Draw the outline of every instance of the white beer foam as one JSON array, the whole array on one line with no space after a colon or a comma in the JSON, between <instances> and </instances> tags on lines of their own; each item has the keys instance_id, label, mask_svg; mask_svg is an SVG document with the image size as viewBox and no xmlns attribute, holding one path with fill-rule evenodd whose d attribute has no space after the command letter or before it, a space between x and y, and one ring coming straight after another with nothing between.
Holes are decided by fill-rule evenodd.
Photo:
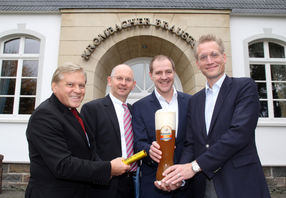
<instances>
[{"instance_id":1,"label":"white beer foam","mask_svg":"<svg viewBox=\"0 0 286 198\"><path fill-rule=\"evenodd\" d=\"M172 128L174 130L176 130L176 112L174 112L162 109L160 109L155 112L155 126L156 130L162 130L160 129L164 126L168 126Z\"/></svg>"}]
</instances>

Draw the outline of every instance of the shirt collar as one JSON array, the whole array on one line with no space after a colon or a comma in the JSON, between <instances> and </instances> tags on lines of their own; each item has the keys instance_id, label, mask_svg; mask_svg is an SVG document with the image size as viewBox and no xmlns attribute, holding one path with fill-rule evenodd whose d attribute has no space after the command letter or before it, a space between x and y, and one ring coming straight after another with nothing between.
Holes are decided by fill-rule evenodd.
<instances>
[{"instance_id":1,"label":"shirt collar","mask_svg":"<svg viewBox=\"0 0 286 198\"><path fill-rule=\"evenodd\" d=\"M121 105L123 104L123 102L115 97L115 96L112 95L112 93L109 93L111 99L114 104ZM125 104L126 104L126 103L125 102Z\"/></svg>"},{"instance_id":2,"label":"shirt collar","mask_svg":"<svg viewBox=\"0 0 286 198\"><path fill-rule=\"evenodd\" d=\"M158 100L161 101L166 101L164 97L160 95L158 91L157 92L157 88L155 88L154 92L155 90L155 95ZM177 91L173 86L173 93L172 100L173 100L175 96L177 98L178 93L177 92Z\"/></svg>"},{"instance_id":3,"label":"shirt collar","mask_svg":"<svg viewBox=\"0 0 286 198\"><path fill-rule=\"evenodd\" d=\"M220 89L224 80L226 76L226 74L224 74L213 86L213 88L217 88ZM208 82L206 82L206 91L209 89L211 89L208 84Z\"/></svg>"}]
</instances>

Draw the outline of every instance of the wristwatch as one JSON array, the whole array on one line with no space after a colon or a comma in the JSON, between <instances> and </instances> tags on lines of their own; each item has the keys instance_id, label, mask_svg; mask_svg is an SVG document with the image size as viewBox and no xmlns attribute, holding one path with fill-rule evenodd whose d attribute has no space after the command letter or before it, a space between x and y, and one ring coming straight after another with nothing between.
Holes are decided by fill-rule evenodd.
<instances>
[{"instance_id":1,"label":"wristwatch","mask_svg":"<svg viewBox=\"0 0 286 198\"><path fill-rule=\"evenodd\" d=\"M196 173L197 173L201 170L200 167L196 161L194 161L190 164L192 165L192 170Z\"/></svg>"}]
</instances>

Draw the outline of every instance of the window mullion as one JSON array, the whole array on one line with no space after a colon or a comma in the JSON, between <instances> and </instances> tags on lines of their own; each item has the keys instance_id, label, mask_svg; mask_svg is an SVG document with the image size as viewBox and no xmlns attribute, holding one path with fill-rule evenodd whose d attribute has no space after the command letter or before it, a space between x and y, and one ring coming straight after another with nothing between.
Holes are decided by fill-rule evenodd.
<instances>
[{"instance_id":1,"label":"window mullion","mask_svg":"<svg viewBox=\"0 0 286 198\"><path fill-rule=\"evenodd\" d=\"M267 90L268 106L269 114L269 118L273 119L274 117L273 99L272 86L271 71L271 67L270 63L267 63L266 66L266 82Z\"/></svg>"},{"instance_id":2,"label":"window mullion","mask_svg":"<svg viewBox=\"0 0 286 198\"><path fill-rule=\"evenodd\" d=\"M22 59L18 59L17 73L16 78L16 84L15 89L14 100L13 115L18 115L19 105L20 96L21 82L22 69L23 61Z\"/></svg>"}]
</instances>

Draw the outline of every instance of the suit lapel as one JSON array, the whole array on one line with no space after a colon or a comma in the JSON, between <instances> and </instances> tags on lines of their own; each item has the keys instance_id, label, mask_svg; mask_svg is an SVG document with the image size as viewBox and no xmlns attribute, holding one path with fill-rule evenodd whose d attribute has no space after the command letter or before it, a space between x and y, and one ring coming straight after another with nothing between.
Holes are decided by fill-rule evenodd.
<instances>
[{"instance_id":1,"label":"suit lapel","mask_svg":"<svg viewBox=\"0 0 286 198\"><path fill-rule=\"evenodd\" d=\"M185 120L184 115L186 115L187 108L186 108L188 105L185 100L186 100L184 96L180 92L176 92L178 93L178 99L177 97L178 103L178 125L177 130L178 128L177 135L177 136L176 140L181 140L183 138L182 136L183 132L182 134L182 128L184 120Z\"/></svg>"},{"instance_id":2,"label":"suit lapel","mask_svg":"<svg viewBox=\"0 0 286 198\"><path fill-rule=\"evenodd\" d=\"M210 126L209 133L210 135L215 124L215 122L217 118L220 111L223 107L224 100L225 100L227 95L231 88L231 80L227 75L220 89L216 102L214 109L214 111L212 117L211 123Z\"/></svg>"},{"instance_id":3,"label":"suit lapel","mask_svg":"<svg viewBox=\"0 0 286 198\"><path fill-rule=\"evenodd\" d=\"M68 122L72 124L74 127L76 131L77 132L78 132L83 139L87 146L89 147L89 142L88 144L87 138L84 131L76 117L73 115L71 111L67 111L69 112L65 112L65 117L67 118ZM84 123L85 128L86 130L86 126ZM88 136L88 133L87 134Z\"/></svg>"},{"instance_id":4,"label":"suit lapel","mask_svg":"<svg viewBox=\"0 0 286 198\"><path fill-rule=\"evenodd\" d=\"M201 130L203 130L199 133L202 133L204 138L207 138L206 124L205 121L205 104L206 98L205 89L202 89L199 94L198 100L197 104L196 104L199 110L199 114L198 117L200 124L199 126L202 126ZM199 119L202 118L204 119Z\"/></svg>"},{"instance_id":5,"label":"suit lapel","mask_svg":"<svg viewBox=\"0 0 286 198\"><path fill-rule=\"evenodd\" d=\"M153 110L154 108L155 110L156 111L162 108L157 98L156 97L155 93L153 90L151 97L150 102L152 106Z\"/></svg>"},{"instance_id":6,"label":"suit lapel","mask_svg":"<svg viewBox=\"0 0 286 198\"><path fill-rule=\"evenodd\" d=\"M56 104L58 108L66 119L69 124L70 122L73 126L76 132L80 134L80 135L83 139L83 140L89 148L89 145L87 139L85 135L85 133L76 117L75 117L69 109L60 102L54 94L52 94L51 98L50 98L52 102Z\"/></svg>"},{"instance_id":7,"label":"suit lapel","mask_svg":"<svg viewBox=\"0 0 286 198\"><path fill-rule=\"evenodd\" d=\"M146 107L149 108L150 108L151 112L151 115L149 115L153 118L152 119L150 119L154 121L148 125L150 125L150 129L154 130L154 134L152 134L155 138L156 140L155 125L155 112L160 109L162 109L162 108L156 96L154 91L153 90L149 103L150 101L150 107Z\"/></svg>"},{"instance_id":8,"label":"suit lapel","mask_svg":"<svg viewBox=\"0 0 286 198\"><path fill-rule=\"evenodd\" d=\"M119 121L118 121L116 112L113 104L109 95L107 95L104 100L105 111L106 111L109 116L110 120L111 120L112 126L114 129L113 131L115 132L117 139L117 140L121 142L121 136L120 132Z\"/></svg>"}]
</instances>

